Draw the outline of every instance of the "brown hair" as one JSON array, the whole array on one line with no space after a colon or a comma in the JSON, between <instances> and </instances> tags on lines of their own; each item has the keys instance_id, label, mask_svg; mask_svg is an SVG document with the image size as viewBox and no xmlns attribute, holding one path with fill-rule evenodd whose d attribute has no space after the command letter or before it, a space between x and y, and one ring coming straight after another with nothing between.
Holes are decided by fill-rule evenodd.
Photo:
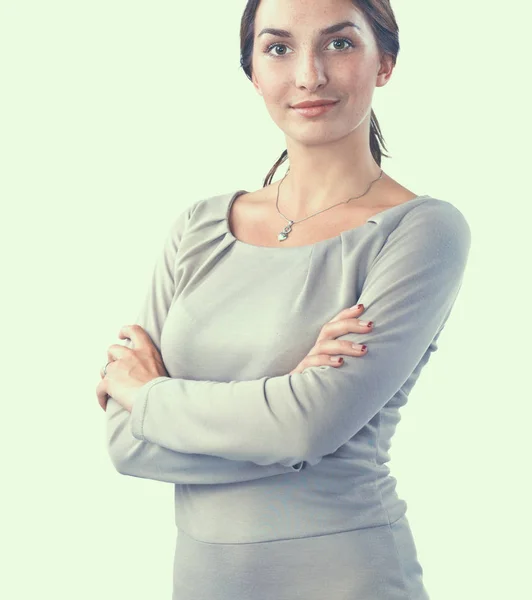
<instances>
[{"instance_id":1,"label":"brown hair","mask_svg":"<svg viewBox=\"0 0 532 600\"><path fill-rule=\"evenodd\" d=\"M400 47L399 42L399 29L389 0L352 0L353 4L363 12L371 27L381 54L391 54L395 66ZM257 10L261 0L248 0L241 19L240 38L241 51L240 64L248 79L252 80L252 72L251 67L254 42L254 23ZM381 147L387 151L376 115L372 108L371 112L370 135L370 150L377 164L381 166L382 155L389 157L389 155L382 152ZM288 157L286 148L265 177L263 188L270 184L277 169Z\"/></svg>"}]
</instances>

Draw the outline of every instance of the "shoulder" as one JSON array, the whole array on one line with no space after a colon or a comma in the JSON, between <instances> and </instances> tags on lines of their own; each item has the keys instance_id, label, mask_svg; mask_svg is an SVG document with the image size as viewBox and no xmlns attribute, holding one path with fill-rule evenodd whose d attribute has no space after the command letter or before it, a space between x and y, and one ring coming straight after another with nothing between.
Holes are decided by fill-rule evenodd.
<instances>
[{"instance_id":1,"label":"shoulder","mask_svg":"<svg viewBox=\"0 0 532 600\"><path fill-rule=\"evenodd\" d=\"M427 230L433 232L439 231L443 235L460 236L458 237L470 239L471 235L471 230L468 222L464 214L453 204L449 201L426 195L423 202L418 204L405 214L402 220L403 224L411 228L417 226L422 226Z\"/></svg>"},{"instance_id":2,"label":"shoulder","mask_svg":"<svg viewBox=\"0 0 532 600\"><path fill-rule=\"evenodd\" d=\"M249 207L263 205L266 203L270 203L271 198L275 197L278 182L275 182L275 184L271 184L265 187L252 191L246 191L238 196L238 202L242 205L251 206Z\"/></svg>"},{"instance_id":3,"label":"shoulder","mask_svg":"<svg viewBox=\"0 0 532 600\"><path fill-rule=\"evenodd\" d=\"M450 202L428 194L418 195L395 180L387 176L383 184L384 195L392 208L391 214L397 216L396 225L403 227L415 227L422 226L427 230L438 229L442 232L446 231L468 237L470 233L469 226L463 213L454 205Z\"/></svg>"},{"instance_id":4,"label":"shoulder","mask_svg":"<svg viewBox=\"0 0 532 600\"><path fill-rule=\"evenodd\" d=\"M462 212L450 202L433 196L425 195L409 206L405 204L404 211L386 233L387 237L385 244L390 252L397 251L416 254L422 260L438 262L442 260L447 260L462 264L467 261L471 244L471 231L467 220Z\"/></svg>"},{"instance_id":5,"label":"shoulder","mask_svg":"<svg viewBox=\"0 0 532 600\"><path fill-rule=\"evenodd\" d=\"M178 210L172 219L171 218L168 234L168 238L178 241L181 240L194 217L195 214L202 211L202 206L208 211L210 206L209 201L212 198L201 198L193 201L187 206Z\"/></svg>"},{"instance_id":6,"label":"shoulder","mask_svg":"<svg viewBox=\"0 0 532 600\"><path fill-rule=\"evenodd\" d=\"M223 193L205 197L197 198L190 203L187 207L178 212L174 220L174 227L180 228L189 224L189 222L196 218L200 219L211 216L216 215L219 211L225 200L229 200L237 191Z\"/></svg>"}]
</instances>

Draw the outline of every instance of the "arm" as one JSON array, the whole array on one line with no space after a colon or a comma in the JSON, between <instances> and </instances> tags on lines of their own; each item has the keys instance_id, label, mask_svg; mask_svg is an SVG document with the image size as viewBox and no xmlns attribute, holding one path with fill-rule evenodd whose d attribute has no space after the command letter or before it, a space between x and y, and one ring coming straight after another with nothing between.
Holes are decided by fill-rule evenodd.
<instances>
[{"instance_id":1,"label":"arm","mask_svg":"<svg viewBox=\"0 0 532 600\"><path fill-rule=\"evenodd\" d=\"M337 339L369 343L367 356L347 361L340 369L329 367L312 367L299 374L260 378L256 380L221 382L159 377L137 390L131 414L132 433L138 439L150 441L175 451L213 455L233 460L251 461L259 465L292 464L302 460L315 465L323 456L333 453L372 419L406 382L443 328L460 289L470 246L470 229L463 215L449 203L418 206L408 212L389 236L370 268L358 301L365 304L365 319L375 321L379 326L365 334L347 334Z\"/></svg>"},{"instance_id":2,"label":"arm","mask_svg":"<svg viewBox=\"0 0 532 600\"><path fill-rule=\"evenodd\" d=\"M121 474L180 484L206 484L239 482L299 471L304 464L260 466L252 462L229 460L215 456L206 456L202 454L183 453L159 446L151 441L137 439L131 434L130 413L119 405L113 398L109 397L106 410L106 419L108 451L113 465ZM193 204L175 220L166 239L163 249L154 267L151 283L136 321L148 333L159 352L162 328L173 297L176 283L174 275L178 249L189 219L194 209ZM130 347L131 343L128 339L124 344Z\"/></svg>"}]
</instances>

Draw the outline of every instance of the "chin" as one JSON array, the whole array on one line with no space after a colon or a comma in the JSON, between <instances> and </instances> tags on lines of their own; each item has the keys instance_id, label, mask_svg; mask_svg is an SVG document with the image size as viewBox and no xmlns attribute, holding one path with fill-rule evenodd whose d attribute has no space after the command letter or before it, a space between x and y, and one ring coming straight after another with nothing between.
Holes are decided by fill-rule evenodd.
<instances>
[{"instance_id":1,"label":"chin","mask_svg":"<svg viewBox=\"0 0 532 600\"><path fill-rule=\"evenodd\" d=\"M349 135L350 131L343 126L340 131L329 123L308 123L298 127L281 128L285 135L296 142L308 145L319 145L321 144L335 142Z\"/></svg>"}]
</instances>

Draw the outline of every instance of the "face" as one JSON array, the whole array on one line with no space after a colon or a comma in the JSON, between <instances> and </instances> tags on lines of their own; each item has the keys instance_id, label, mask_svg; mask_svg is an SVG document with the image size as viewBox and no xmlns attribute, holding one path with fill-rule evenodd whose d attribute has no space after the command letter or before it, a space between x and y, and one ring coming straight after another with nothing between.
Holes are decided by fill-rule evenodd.
<instances>
[{"instance_id":1,"label":"face","mask_svg":"<svg viewBox=\"0 0 532 600\"><path fill-rule=\"evenodd\" d=\"M371 106L374 89L387 83L393 68L391 57L385 55L381 57L373 34L363 13L348 0L262 0L256 13L254 46L252 60L252 80L258 92L263 98L270 116L287 136L308 144L314 144L337 140L352 133L371 117ZM308 118L292 108L295 103L318 99L339 100L334 107L321 116ZM350 20L356 27L348 26L330 33L321 33L320 30ZM267 28L287 30L291 36L262 33Z\"/></svg>"}]
</instances>

